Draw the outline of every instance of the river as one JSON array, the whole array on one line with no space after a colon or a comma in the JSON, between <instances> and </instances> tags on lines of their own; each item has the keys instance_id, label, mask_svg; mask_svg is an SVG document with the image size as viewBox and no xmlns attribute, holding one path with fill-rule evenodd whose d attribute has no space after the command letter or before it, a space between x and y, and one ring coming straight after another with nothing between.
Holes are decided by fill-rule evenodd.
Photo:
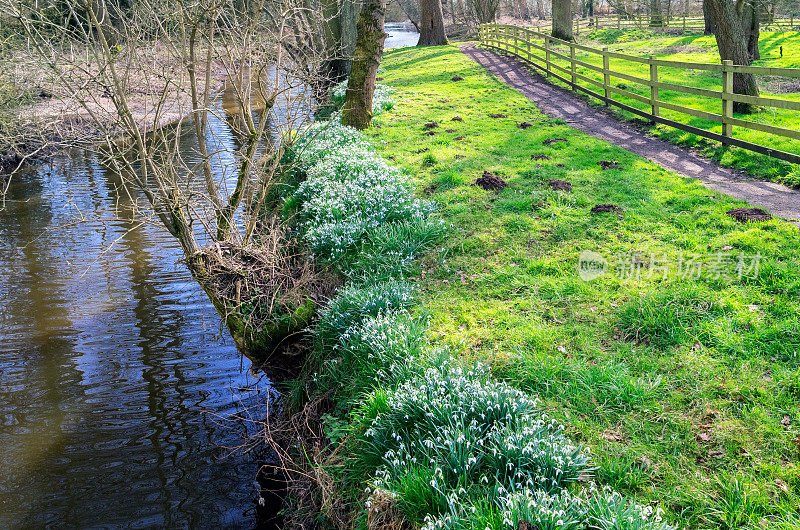
<instances>
[{"instance_id":1,"label":"river","mask_svg":"<svg viewBox=\"0 0 800 530\"><path fill-rule=\"evenodd\" d=\"M183 253L162 226L141 223L130 209L127 194L120 191L120 178L105 168L92 151L73 150L13 177L5 205L0 211L0 519L0 528L90 528L195 527L255 528L269 525L257 516L260 491L255 479L263 454L237 450L258 427L245 418L262 421L271 390L268 382L253 375L222 328L216 312L179 260ZM416 44L417 33L389 28L388 48ZM212 119L214 140L234 145L226 122ZM191 151L193 139L188 135L187 152Z\"/></svg>"}]
</instances>

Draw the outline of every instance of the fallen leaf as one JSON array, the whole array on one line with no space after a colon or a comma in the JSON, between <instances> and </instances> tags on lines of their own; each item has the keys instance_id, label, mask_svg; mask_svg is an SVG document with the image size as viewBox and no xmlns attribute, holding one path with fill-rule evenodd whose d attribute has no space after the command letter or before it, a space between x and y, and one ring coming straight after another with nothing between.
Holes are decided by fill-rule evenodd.
<instances>
[{"instance_id":1,"label":"fallen leaf","mask_svg":"<svg viewBox=\"0 0 800 530\"><path fill-rule=\"evenodd\" d=\"M779 478L775 480L775 485L782 491L787 494L789 493L789 489L787 484L786 482Z\"/></svg>"},{"instance_id":2,"label":"fallen leaf","mask_svg":"<svg viewBox=\"0 0 800 530\"><path fill-rule=\"evenodd\" d=\"M560 352L566 354L567 352L566 348L563 346L558 346L557 349Z\"/></svg>"},{"instance_id":3,"label":"fallen leaf","mask_svg":"<svg viewBox=\"0 0 800 530\"><path fill-rule=\"evenodd\" d=\"M733 246L729 245L725 245L720 249L724 251L731 250L733 249Z\"/></svg>"},{"instance_id":4,"label":"fallen leaf","mask_svg":"<svg viewBox=\"0 0 800 530\"><path fill-rule=\"evenodd\" d=\"M788 415L784 415L781 421L781 424L788 427L791 423L791 419Z\"/></svg>"},{"instance_id":5,"label":"fallen leaf","mask_svg":"<svg viewBox=\"0 0 800 530\"><path fill-rule=\"evenodd\" d=\"M693 352L694 351L698 351L702 349L702 344L697 341L695 341L692 347Z\"/></svg>"},{"instance_id":6,"label":"fallen leaf","mask_svg":"<svg viewBox=\"0 0 800 530\"><path fill-rule=\"evenodd\" d=\"M696 437L697 440L706 443L710 441L710 435L707 433L702 432L697 434Z\"/></svg>"},{"instance_id":7,"label":"fallen leaf","mask_svg":"<svg viewBox=\"0 0 800 530\"><path fill-rule=\"evenodd\" d=\"M724 454L722 451L716 450L712 450L708 452L711 457L720 458L725 455Z\"/></svg>"}]
</instances>

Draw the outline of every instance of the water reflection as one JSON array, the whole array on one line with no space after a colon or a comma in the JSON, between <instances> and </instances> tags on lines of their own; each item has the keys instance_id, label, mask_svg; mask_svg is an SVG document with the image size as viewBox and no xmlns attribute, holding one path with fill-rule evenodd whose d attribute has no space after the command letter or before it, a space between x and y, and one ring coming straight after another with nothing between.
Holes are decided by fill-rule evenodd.
<instances>
[{"instance_id":1,"label":"water reflection","mask_svg":"<svg viewBox=\"0 0 800 530\"><path fill-rule=\"evenodd\" d=\"M6 208L0 212L0 376L0 528L30 527L255 526L257 455L232 454L227 448L241 444L249 426L219 420L264 397L245 389L253 382L234 346L220 330L219 319L182 264L180 250L164 229L139 222L118 176L106 170L94 153L77 151L13 179ZM215 142L234 142L223 121L215 123ZM227 160L217 161L220 170Z\"/></svg>"}]
</instances>

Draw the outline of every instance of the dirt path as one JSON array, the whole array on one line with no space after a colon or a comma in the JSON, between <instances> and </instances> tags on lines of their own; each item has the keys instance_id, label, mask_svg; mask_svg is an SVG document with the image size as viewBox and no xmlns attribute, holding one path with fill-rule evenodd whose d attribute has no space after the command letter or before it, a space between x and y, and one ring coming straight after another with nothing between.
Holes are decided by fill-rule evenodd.
<instances>
[{"instance_id":1,"label":"dirt path","mask_svg":"<svg viewBox=\"0 0 800 530\"><path fill-rule=\"evenodd\" d=\"M461 51L509 86L518 90L548 115L562 119L572 127L646 158L678 174L698 180L709 188L769 210L773 215L784 218L800 226L800 191L794 190L780 184L755 180L736 170L724 167L689 150L647 135L631 126L621 122L609 114L594 108L568 91L549 84L540 76L526 69L521 61L500 55L468 43L460 45Z\"/></svg>"}]
</instances>

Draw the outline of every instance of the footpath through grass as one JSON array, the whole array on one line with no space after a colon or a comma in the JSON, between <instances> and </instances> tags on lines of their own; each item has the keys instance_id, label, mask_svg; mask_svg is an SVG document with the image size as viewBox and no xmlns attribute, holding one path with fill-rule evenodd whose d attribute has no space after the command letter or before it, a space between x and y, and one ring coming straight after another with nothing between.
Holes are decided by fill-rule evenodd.
<instances>
[{"instance_id":1,"label":"footpath through grass","mask_svg":"<svg viewBox=\"0 0 800 530\"><path fill-rule=\"evenodd\" d=\"M720 64L719 54L714 37L701 35L667 36L642 30L622 31L614 29L605 29L590 33L585 44L600 49L605 45L612 51L642 57L654 56L663 60ZM724 163L747 171L757 177L784 183L795 187L800 186L800 166L792 164L737 148L724 149L720 144L664 125L651 128L655 134L679 144L701 148L706 155ZM763 32L759 41L761 59L754 62L755 66L790 68L800 68L800 32ZM674 68L659 67L659 79L664 82L717 91L722 87L722 73ZM756 76L762 96L800 102L800 80L767 76ZM800 153L800 141L734 126L734 137L787 152ZM721 113L721 100L661 89L659 97L662 101L717 114ZM745 115L735 114L738 118L795 130L800 124L800 113L790 110L767 108L755 114ZM659 113L664 117L721 134L721 123L662 108ZM648 65L612 58L609 65L612 70L646 79L650 76ZM645 97L650 97L649 87L612 77L612 85ZM577 50L576 59L602 67L602 56ZM613 99L648 112L649 106L631 98L615 94ZM602 82L602 73L578 65L576 72ZM631 113L619 111L625 119L640 119ZM569 62L554 57L556 63L568 68ZM597 86L581 81L582 85L597 91ZM564 85L553 78L555 84Z\"/></svg>"},{"instance_id":2,"label":"footpath through grass","mask_svg":"<svg viewBox=\"0 0 800 530\"><path fill-rule=\"evenodd\" d=\"M665 508L674 523L695 528L800 528L800 362L800 241L797 227L780 220L747 224L735 222L724 212L746 205L665 170L637 156L545 117L523 96L499 82L453 47L395 49L385 54L381 81L395 88L393 109L378 118L370 133L383 156L419 179L419 192L437 202L444 218L455 226L442 251L429 254L417 279L431 320L429 337L464 357L488 363L494 374L522 390L541 396L554 417L568 426L568 434L592 450L598 480L645 503ZM581 251L595 251L609 262L606 274L592 281L581 280L577 268ZM485 190L473 184L486 170L509 183L500 191ZM572 192L550 190L549 178L572 183ZM591 214L596 204L616 204L623 210ZM617 162L619 169L602 170L599 161Z\"/></svg>"}]
</instances>

